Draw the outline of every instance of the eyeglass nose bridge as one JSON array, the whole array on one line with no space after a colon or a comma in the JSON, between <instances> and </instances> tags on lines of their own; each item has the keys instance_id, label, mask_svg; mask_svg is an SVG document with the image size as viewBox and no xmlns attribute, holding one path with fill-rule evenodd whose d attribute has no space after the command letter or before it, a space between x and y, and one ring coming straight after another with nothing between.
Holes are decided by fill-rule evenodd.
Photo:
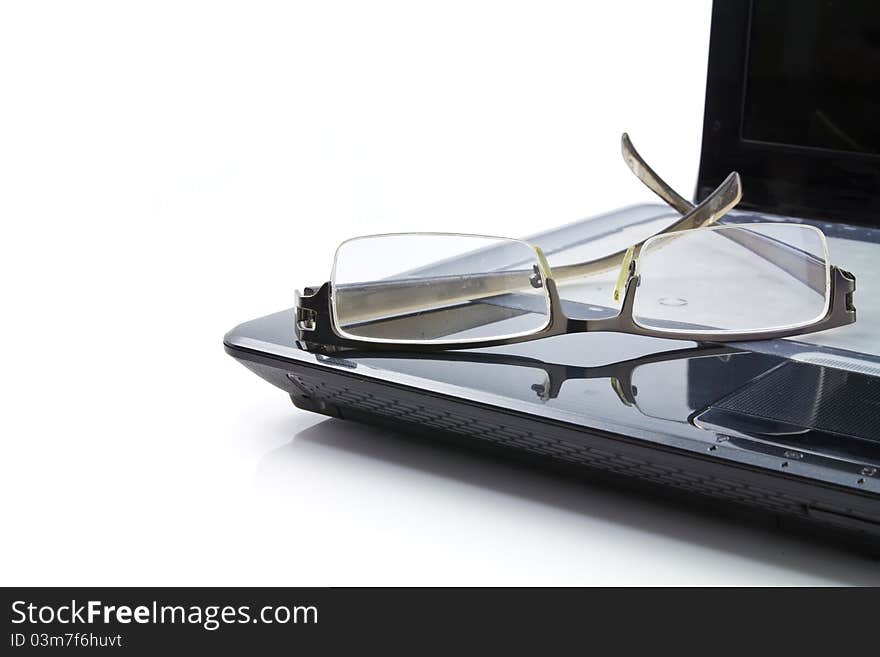
<instances>
[{"instance_id":1,"label":"eyeglass nose bridge","mask_svg":"<svg viewBox=\"0 0 880 657\"><path fill-rule=\"evenodd\" d=\"M597 319L575 319L567 316L562 306L561 300L555 280L551 278L547 280L547 289L550 296L551 320L547 335L601 331L646 334L646 330L636 324L633 318L633 312L636 290L640 282L640 277L636 272L636 263L637 259L634 255L621 271L622 285L620 282L623 297L620 309L616 315Z\"/></svg>"}]
</instances>

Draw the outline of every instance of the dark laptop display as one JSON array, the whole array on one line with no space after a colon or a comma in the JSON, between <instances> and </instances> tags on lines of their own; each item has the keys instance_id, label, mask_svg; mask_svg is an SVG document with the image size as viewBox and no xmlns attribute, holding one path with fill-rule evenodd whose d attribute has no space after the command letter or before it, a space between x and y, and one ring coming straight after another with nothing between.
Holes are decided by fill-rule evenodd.
<instances>
[{"instance_id":1,"label":"dark laptop display","mask_svg":"<svg viewBox=\"0 0 880 657\"><path fill-rule=\"evenodd\" d=\"M880 3L870 0L831 2L827 0L733 0L715 3L704 121L703 147L697 194L701 199L733 168L741 173L745 191L741 207L782 214L879 226L880 222L880 76Z\"/></svg>"},{"instance_id":2,"label":"dark laptop display","mask_svg":"<svg viewBox=\"0 0 880 657\"><path fill-rule=\"evenodd\" d=\"M749 37L750 44L745 88L742 138L749 141L880 155L880 81L877 74L880 67L880 5L874 0L849 1L849 12L840 12L838 3L825 0L758 0L754 5ZM791 29L792 23L800 25L802 29Z\"/></svg>"}]
</instances>

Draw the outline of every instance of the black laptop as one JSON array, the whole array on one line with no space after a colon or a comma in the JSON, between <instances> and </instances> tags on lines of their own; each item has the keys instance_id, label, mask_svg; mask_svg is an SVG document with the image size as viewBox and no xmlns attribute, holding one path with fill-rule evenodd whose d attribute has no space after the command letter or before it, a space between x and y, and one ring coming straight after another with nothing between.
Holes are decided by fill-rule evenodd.
<instances>
[{"instance_id":1,"label":"black laptop","mask_svg":"<svg viewBox=\"0 0 880 657\"><path fill-rule=\"evenodd\" d=\"M571 335L506 347L428 354L365 353L322 355L307 352L295 342L293 308L239 325L225 336L225 350L247 367L288 394L297 407L338 418L384 425L424 440L444 440L550 466L572 473L716 508L880 552L880 5L864 0L832 3L818 0L717 1L713 13L702 150L696 197L700 201L733 169L743 176L744 200L725 222L789 221L817 225L828 237L831 259L857 275L857 324L791 339L706 344L606 333ZM668 206L638 204L527 238L545 251L552 267L607 253L658 231L677 217ZM591 312L590 300L579 300L584 313ZM576 285L567 294L578 305Z\"/></svg>"}]
</instances>

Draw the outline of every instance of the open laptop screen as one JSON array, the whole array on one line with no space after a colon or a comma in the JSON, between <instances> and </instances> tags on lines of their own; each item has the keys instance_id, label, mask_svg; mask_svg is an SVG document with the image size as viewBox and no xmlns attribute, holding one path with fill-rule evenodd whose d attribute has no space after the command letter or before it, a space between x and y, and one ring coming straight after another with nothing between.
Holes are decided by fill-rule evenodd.
<instances>
[{"instance_id":1,"label":"open laptop screen","mask_svg":"<svg viewBox=\"0 0 880 657\"><path fill-rule=\"evenodd\" d=\"M823 0L757 0L753 5L742 130L743 139L789 145L880 154L880 78L880 4L874 0L847 1L847 11L840 11L840 3Z\"/></svg>"},{"instance_id":2,"label":"open laptop screen","mask_svg":"<svg viewBox=\"0 0 880 657\"><path fill-rule=\"evenodd\" d=\"M880 6L878 0L716 0L713 9L700 170L696 197L700 201L734 169L741 174L744 187L743 208L784 215L809 217L839 223L857 223L880 228Z\"/></svg>"}]
</instances>

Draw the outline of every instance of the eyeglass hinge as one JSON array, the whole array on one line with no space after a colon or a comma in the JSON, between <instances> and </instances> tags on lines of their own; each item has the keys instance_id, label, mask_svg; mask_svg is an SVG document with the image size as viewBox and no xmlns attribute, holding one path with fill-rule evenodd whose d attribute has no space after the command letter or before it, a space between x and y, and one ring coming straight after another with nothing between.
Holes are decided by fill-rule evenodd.
<instances>
[{"instance_id":1,"label":"eyeglass hinge","mask_svg":"<svg viewBox=\"0 0 880 657\"><path fill-rule=\"evenodd\" d=\"M300 306L297 308L296 315L296 319L297 327L302 331L313 331L316 329L317 319L317 314L314 310Z\"/></svg>"},{"instance_id":2,"label":"eyeglass hinge","mask_svg":"<svg viewBox=\"0 0 880 657\"><path fill-rule=\"evenodd\" d=\"M613 291L613 297L615 301L619 301L626 288L628 283L635 273L635 262L634 258L636 246L631 246L626 251L622 260L615 287Z\"/></svg>"}]
</instances>

